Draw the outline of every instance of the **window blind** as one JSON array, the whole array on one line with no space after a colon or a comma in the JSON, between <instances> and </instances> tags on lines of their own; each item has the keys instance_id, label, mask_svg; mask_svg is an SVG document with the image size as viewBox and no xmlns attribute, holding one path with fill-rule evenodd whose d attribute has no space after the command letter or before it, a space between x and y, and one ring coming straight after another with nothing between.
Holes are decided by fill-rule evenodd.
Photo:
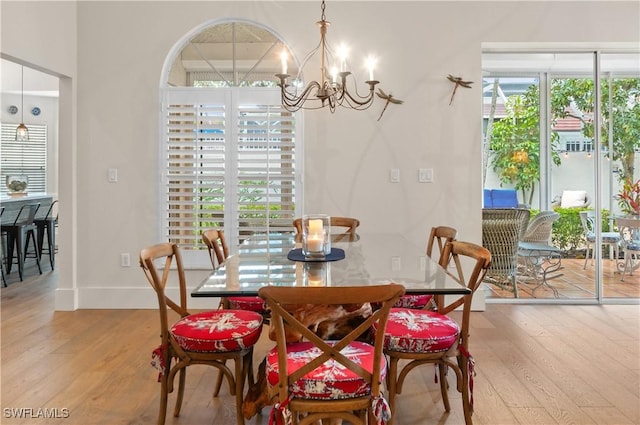
<instances>
[{"instance_id":1,"label":"window blind","mask_svg":"<svg viewBox=\"0 0 640 425\"><path fill-rule=\"evenodd\" d=\"M2 123L0 130L1 137L0 164L2 179L0 186L0 193L6 194L8 191L5 183L7 175L16 175L23 174L28 176L27 192L46 192L47 134L47 126L39 124L28 124L29 137L29 141L25 142L15 141L15 135L18 124L12 123Z\"/></svg>"},{"instance_id":2,"label":"window blind","mask_svg":"<svg viewBox=\"0 0 640 425\"><path fill-rule=\"evenodd\" d=\"M271 93L265 96L265 89L244 90L239 88L193 89L171 89L166 90L164 103L165 131L163 198L165 206L165 238L186 250L200 250L205 248L201 238L202 231L212 227L224 229L229 246L235 246L246 236L257 231L265 231L273 227L292 229L292 221L295 215L295 197L296 183L299 179L296 163L295 118L279 106L279 99Z\"/></svg>"}]
</instances>

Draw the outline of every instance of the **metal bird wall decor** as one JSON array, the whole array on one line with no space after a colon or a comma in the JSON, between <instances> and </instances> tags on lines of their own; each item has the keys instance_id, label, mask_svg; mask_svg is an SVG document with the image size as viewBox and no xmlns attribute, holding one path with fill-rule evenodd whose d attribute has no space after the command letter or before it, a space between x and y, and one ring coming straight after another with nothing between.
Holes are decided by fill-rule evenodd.
<instances>
[{"instance_id":1,"label":"metal bird wall decor","mask_svg":"<svg viewBox=\"0 0 640 425\"><path fill-rule=\"evenodd\" d=\"M378 88L377 96L386 101L382 111L377 121L380 121L381 118L390 103L397 104L401 104L404 102L403 101L392 97L392 94L390 93L387 95L382 89Z\"/></svg>"},{"instance_id":2,"label":"metal bird wall decor","mask_svg":"<svg viewBox=\"0 0 640 425\"><path fill-rule=\"evenodd\" d=\"M465 81L460 77L455 77L450 74L447 77L447 79L455 84L450 100L449 105L453 104L452 103L458 87L461 86L467 88L471 88L472 81Z\"/></svg>"}]
</instances>

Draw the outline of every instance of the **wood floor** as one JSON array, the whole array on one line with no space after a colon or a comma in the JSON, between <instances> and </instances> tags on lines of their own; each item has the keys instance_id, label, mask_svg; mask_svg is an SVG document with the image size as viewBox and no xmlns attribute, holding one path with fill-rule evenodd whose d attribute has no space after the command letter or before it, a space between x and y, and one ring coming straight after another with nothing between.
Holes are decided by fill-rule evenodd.
<instances>
[{"instance_id":1,"label":"wood floor","mask_svg":"<svg viewBox=\"0 0 640 425\"><path fill-rule=\"evenodd\" d=\"M623 425L640 424L640 305L579 306L488 304L486 312L472 312L471 351L476 360L474 424L479 425L528 424ZM43 275L1 289L1 424L116 425L156 424L159 389L156 370L149 365L151 351L159 344L157 313L153 310L81 310L70 312L54 312L54 291L57 273L45 271ZM398 399L397 425L464 424L460 399L452 386L452 410L448 415L444 411L432 367L410 373L405 389ZM180 418L167 417L168 425L234 424L234 400L225 388L216 400L211 397L215 373L203 366L194 366L189 370L184 404ZM261 359L272 343L263 337L256 350L256 358ZM266 409L246 424L268 424L268 413ZM175 399L170 395L170 410Z\"/></svg>"}]
</instances>

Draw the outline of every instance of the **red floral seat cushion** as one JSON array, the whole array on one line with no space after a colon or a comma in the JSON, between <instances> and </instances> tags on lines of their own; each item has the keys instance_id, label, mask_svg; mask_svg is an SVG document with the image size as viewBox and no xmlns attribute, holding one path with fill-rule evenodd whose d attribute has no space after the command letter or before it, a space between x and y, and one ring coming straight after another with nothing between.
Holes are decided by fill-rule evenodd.
<instances>
[{"instance_id":1,"label":"red floral seat cushion","mask_svg":"<svg viewBox=\"0 0 640 425\"><path fill-rule=\"evenodd\" d=\"M419 310L403 308L391 308L386 328L384 345L386 349L395 351L425 353L447 351L459 340L460 328L456 322L447 316L428 310Z\"/></svg>"},{"instance_id":2,"label":"red floral seat cushion","mask_svg":"<svg viewBox=\"0 0 640 425\"><path fill-rule=\"evenodd\" d=\"M408 308L419 309L423 308L428 305L431 301L433 297L432 295L424 294L406 294L399 298L394 305L394 307L401 308Z\"/></svg>"},{"instance_id":3,"label":"red floral seat cushion","mask_svg":"<svg viewBox=\"0 0 640 425\"><path fill-rule=\"evenodd\" d=\"M292 385L289 390L291 397L310 399L344 399L371 395L370 385L360 376L352 371L347 369L340 363L334 360L328 360L320 367L307 374ZM319 355L322 352L309 341L289 344L287 348L288 356L288 371L291 373ZM368 371L372 371L374 354L372 346L364 342L354 341L341 351L346 357L359 364ZM275 347L267 354L267 377L270 385L275 386L279 383L279 371L277 347ZM382 379L385 375L386 362L384 358L381 364Z\"/></svg>"},{"instance_id":4,"label":"red floral seat cushion","mask_svg":"<svg viewBox=\"0 0 640 425\"><path fill-rule=\"evenodd\" d=\"M240 310L215 310L190 315L181 319L171 327L171 331L179 345L185 350L203 352L216 352L237 351L254 345L259 339L262 328L263 317L256 312Z\"/></svg>"},{"instance_id":5,"label":"red floral seat cushion","mask_svg":"<svg viewBox=\"0 0 640 425\"><path fill-rule=\"evenodd\" d=\"M267 306L265 300L258 296L240 296L236 297L228 297L229 307L230 309L247 310L262 313L267 311Z\"/></svg>"}]
</instances>

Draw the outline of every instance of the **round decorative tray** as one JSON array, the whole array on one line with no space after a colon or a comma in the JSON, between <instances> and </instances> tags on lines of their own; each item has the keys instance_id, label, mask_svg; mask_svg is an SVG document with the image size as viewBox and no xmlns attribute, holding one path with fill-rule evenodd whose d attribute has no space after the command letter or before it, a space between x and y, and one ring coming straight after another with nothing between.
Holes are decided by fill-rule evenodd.
<instances>
[{"instance_id":1,"label":"round decorative tray","mask_svg":"<svg viewBox=\"0 0 640 425\"><path fill-rule=\"evenodd\" d=\"M332 248L331 253L323 257L311 258L304 256L301 248L290 250L287 256L289 260L301 262L324 262L335 261L340 260L345 258L345 253L343 249L337 248Z\"/></svg>"}]
</instances>

